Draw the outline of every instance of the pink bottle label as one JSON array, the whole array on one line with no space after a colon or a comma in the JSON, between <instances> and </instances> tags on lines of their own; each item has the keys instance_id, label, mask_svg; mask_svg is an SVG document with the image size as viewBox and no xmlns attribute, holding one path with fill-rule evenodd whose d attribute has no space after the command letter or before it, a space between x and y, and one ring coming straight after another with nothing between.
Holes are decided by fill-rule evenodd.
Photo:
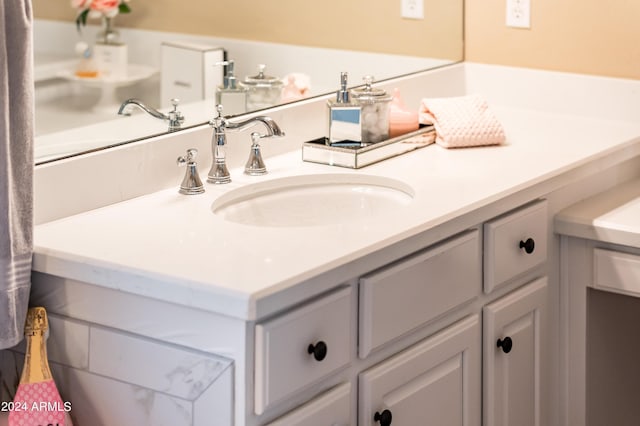
<instances>
[{"instance_id":1,"label":"pink bottle label","mask_svg":"<svg viewBox=\"0 0 640 426\"><path fill-rule=\"evenodd\" d=\"M49 380L41 382L26 384L20 384L15 397L12 409L9 414L9 426L70 426L65 423L65 417L66 407L63 403L59 393L53 380Z\"/></svg>"}]
</instances>

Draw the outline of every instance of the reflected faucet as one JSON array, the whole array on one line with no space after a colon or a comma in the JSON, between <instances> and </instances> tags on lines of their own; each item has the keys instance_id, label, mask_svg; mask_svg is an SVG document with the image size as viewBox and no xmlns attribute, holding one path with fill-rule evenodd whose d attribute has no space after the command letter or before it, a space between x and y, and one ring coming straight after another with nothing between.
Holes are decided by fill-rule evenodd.
<instances>
[{"instance_id":1,"label":"reflected faucet","mask_svg":"<svg viewBox=\"0 0 640 426\"><path fill-rule=\"evenodd\" d=\"M218 184L229 183L231 180L229 172L226 165L226 154L225 150L226 142L226 131L241 131L261 122L266 127L267 133L259 136L263 138L270 137L283 137L285 134L280 128L274 120L267 116L256 116L240 122L231 122L222 116L223 105L216 105L217 116L208 123L214 128L212 140L213 163L207 177L207 182Z\"/></svg>"},{"instance_id":2,"label":"reflected faucet","mask_svg":"<svg viewBox=\"0 0 640 426\"><path fill-rule=\"evenodd\" d=\"M131 115L131 110L132 106L136 106L156 118L168 122L169 126L168 131L171 132L180 129L181 125L184 121L184 117L181 112L176 109L179 103L179 99L170 99L174 109L166 114L164 114L159 111L144 104L140 99L131 98L124 101L121 105L118 111L118 114L127 116Z\"/></svg>"}]
</instances>

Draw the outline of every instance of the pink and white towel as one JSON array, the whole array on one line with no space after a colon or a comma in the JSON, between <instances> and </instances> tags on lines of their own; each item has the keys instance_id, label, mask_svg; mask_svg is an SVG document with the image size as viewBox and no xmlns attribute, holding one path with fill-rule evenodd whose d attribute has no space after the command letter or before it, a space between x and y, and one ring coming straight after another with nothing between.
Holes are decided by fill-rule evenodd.
<instances>
[{"instance_id":1,"label":"pink and white towel","mask_svg":"<svg viewBox=\"0 0 640 426\"><path fill-rule=\"evenodd\" d=\"M421 124L433 124L436 131L436 143L447 148L465 147L502 144L505 140L505 134L502 126L496 117L489 108L487 103L479 94L459 97L423 99L420 106L419 116Z\"/></svg>"}]
</instances>

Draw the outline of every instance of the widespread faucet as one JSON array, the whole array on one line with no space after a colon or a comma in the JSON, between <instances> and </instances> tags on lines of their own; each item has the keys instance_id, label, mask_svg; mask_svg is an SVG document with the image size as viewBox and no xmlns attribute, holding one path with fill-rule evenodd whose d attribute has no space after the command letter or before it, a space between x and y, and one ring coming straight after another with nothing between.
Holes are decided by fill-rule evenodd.
<instances>
[{"instance_id":1,"label":"widespread faucet","mask_svg":"<svg viewBox=\"0 0 640 426\"><path fill-rule=\"evenodd\" d=\"M217 115L209 123L214 130L212 137L212 144L213 162L207 178L207 182L218 184L229 183L231 180L229 172L226 165L226 131L242 131L261 122L266 128L267 134L258 136L259 138L274 137L280 137L285 135L275 121L267 116L256 116L240 122L231 122L222 115L223 105L216 105ZM251 135L254 142L252 146L252 155L248 163L252 161L252 157L259 154L259 150L256 155L255 145L258 137ZM249 174L265 174L267 169L261 170L257 173L251 173L245 169L245 172Z\"/></svg>"},{"instance_id":2,"label":"widespread faucet","mask_svg":"<svg viewBox=\"0 0 640 426\"><path fill-rule=\"evenodd\" d=\"M127 116L131 115L131 107L136 106L156 118L168 122L169 126L168 131L171 132L180 129L182 124L184 121L184 115L176 109L180 101L177 99L170 99L174 109L166 114L164 114L157 110L146 105L138 99L131 98L124 101L121 105L118 111L118 114Z\"/></svg>"}]
</instances>

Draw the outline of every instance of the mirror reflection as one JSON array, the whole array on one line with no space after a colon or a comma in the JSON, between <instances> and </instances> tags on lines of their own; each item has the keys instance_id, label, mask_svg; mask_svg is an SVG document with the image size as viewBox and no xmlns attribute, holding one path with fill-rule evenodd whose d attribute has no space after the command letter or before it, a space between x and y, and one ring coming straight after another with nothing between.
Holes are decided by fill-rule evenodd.
<instances>
[{"instance_id":1,"label":"mirror reflection","mask_svg":"<svg viewBox=\"0 0 640 426\"><path fill-rule=\"evenodd\" d=\"M402 11L400 3L328 0L303 4L294 0L271 2L194 0L188 3L163 0L144 2L137 0L125 1L118 14L112 10L123 0L93 0L102 10L86 13L86 23L77 30L76 17L84 0L34 0L34 42L36 102L36 163L51 161L78 153L117 145L169 132L170 118L177 111L183 118L177 130L201 124L213 117L217 96L225 107L225 114L238 114L333 92L339 87L340 71L349 71L349 86L361 85L365 75L372 75L378 81L460 61L463 55L463 0L423 0L423 19L405 18L402 13L415 16L416 10ZM135 97L148 109L129 106L130 116L117 114L121 103Z\"/></svg>"}]
</instances>

